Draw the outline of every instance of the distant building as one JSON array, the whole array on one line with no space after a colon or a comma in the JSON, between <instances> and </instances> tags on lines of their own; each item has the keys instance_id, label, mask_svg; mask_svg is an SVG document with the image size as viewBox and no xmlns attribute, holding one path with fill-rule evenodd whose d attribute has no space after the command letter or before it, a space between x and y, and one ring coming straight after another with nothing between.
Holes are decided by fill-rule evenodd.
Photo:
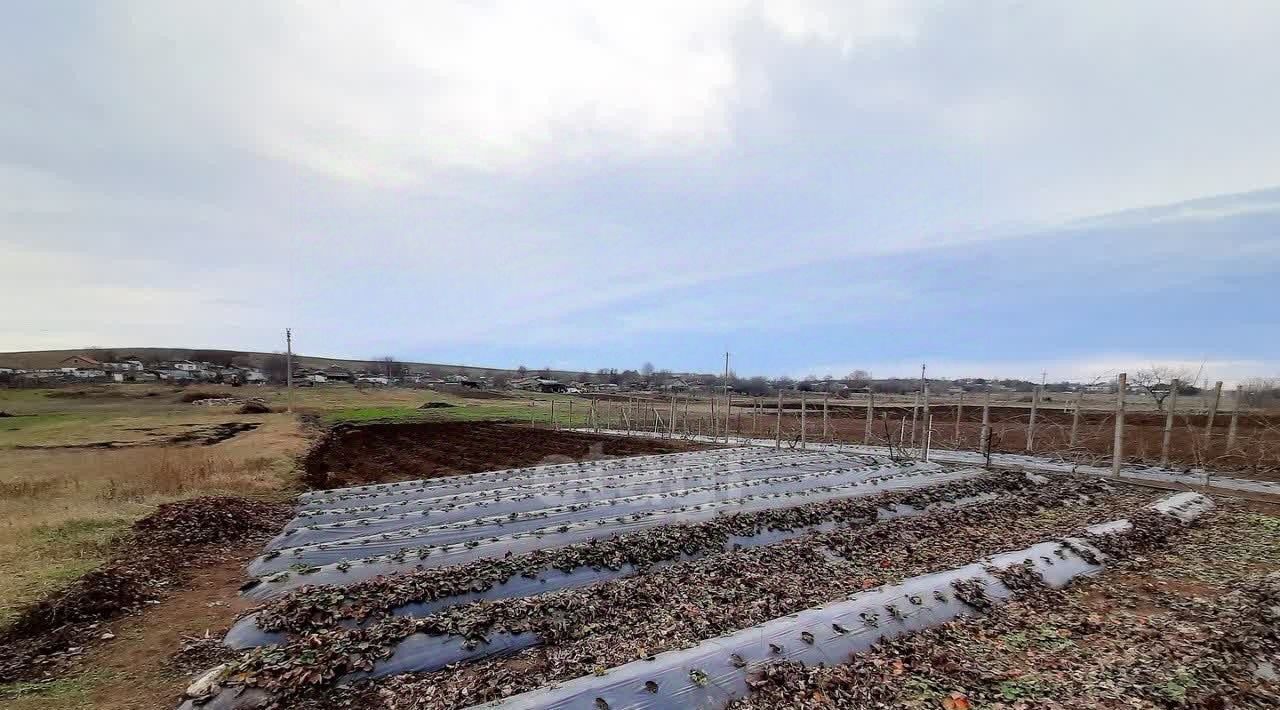
<instances>
[{"instance_id":1,"label":"distant building","mask_svg":"<svg viewBox=\"0 0 1280 710\"><path fill-rule=\"evenodd\" d=\"M64 372L71 372L78 369L85 369L104 370L104 364L90 357L82 355L74 355L66 358L59 362L58 367Z\"/></svg>"},{"instance_id":2,"label":"distant building","mask_svg":"<svg viewBox=\"0 0 1280 710\"><path fill-rule=\"evenodd\" d=\"M185 360L172 363L171 369L187 372L194 372L205 369L202 364Z\"/></svg>"},{"instance_id":3,"label":"distant building","mask_svg":"<svg viewBox=\"0 0 1280 710\"><path fill-rule=\"evenodd\" d=\"M389 378L382 376L361 376L356 381L357 383L364 384L369 384L385 386L390 384Z\"/></svg>"},{"instance_id":4,"label":"distant building","mask_svg":"<svg viewBox=\"0 0 1280 710\"><path fill-rule=\"evenodd\" d=\"M78 379L96 379L106 377L106 373L105 370L92 368L79 368L72 371L71 374Z\"/></svg>"}]
</instances>

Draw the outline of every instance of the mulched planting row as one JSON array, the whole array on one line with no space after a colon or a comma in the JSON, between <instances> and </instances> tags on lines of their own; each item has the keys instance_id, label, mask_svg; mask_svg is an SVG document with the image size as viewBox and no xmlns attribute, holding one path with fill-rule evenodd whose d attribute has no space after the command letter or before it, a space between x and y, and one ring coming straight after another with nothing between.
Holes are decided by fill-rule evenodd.
<instances>
[{"instance_id":1,"label":"mulched planting row","mask_svg":"<svg viewBox=\"0 0 1280 710\"><path fill-rule=\"evenodd\" d=\"M1251 513L1230 502L1208 524L1178 536L1177 543L1144 557L1141 548L1100 576L1059 591L1041 589L996 609L989 616L959 620L939 628L886 642L840 666L820 668L781 664L768 668L756 682L754 694L732 705L735 710L791 708L912 707L960 710L983 707L1017 709L1035 707L1110 708L1280 708L1280 687L1274 675L1280 656L1280 547L1275 541L1280 519Z\"/></svg>"},{"instance_id":2,"label":"mulched planting row","mask_svg":"<svg viewBox=\"0 0 1280 710\"><path fill-rule=\"evenodd\" d=\"M524 598L459 606L425 619L391 619L360 630L330 630L310 635L287 649L260 649L247 655L235 672L250 684L271 689L278 700L292 707L312 703L333 707L363 699L382 707L455 708L505 696L551 682L581 676L662 651L689 646L706 639L839 598L851 592L970 562L977 557L1079 531L1088 524L1127 515L1153 497L1145 493L1109 492L1101 482L1063 481L1008 495L996 502L813 535L766 547L717 554L592 587ZM476 639L498 630L536 632L545 644L505 660L485 660L440 672L398 677L361 690L337 691L321 701L306 693L328 685L346 671L368 667L388 652L388 642L412 631L451 633ZM1075 497L1081 492L1093 494L1088 504Z\"/></svg>"},{"instance_id":3,"label":"mulched planting row","mask_svg":"<svg viewBox=\"0 0 1280 710\"><path fill-rule=\"evenodd\" d=\"M101 623L142 608L148 601L155 600L186 577L186 571L205 563L217 561L231 547L266 540L288 520L292 512L287 504L261 502L231 497L202 497L160 506L158 510L135 523L131 532L116 545L112 558L101 567L86 574L68 586L23 610L11 625L0 633L0 682L40 678L72 659Z\"/></svg>"},{"instance_id":4,"label":"mulched planting row","mask_svg":"<svg viewBox=\"0 0 1280 710\"><path fill-rule=\"evenodd\" d=\"M900 504L919 508L981 494L1025 489L1029 482L1021 474L1003 473L911 491L891 491L863 498L848 498L788 508L724 515L704 523L663 525L643 531L501 559L482 559L469 564L378 578L343 587L331 585L303 588L265 606L257 618L262 630L304 632L326 628L348 619L362 620L390 613L394 608L417 602L426 602L489 589L516 576L533 577L553 569L568 572L584 567L616 570L628 565L639 568L723 549L730 538L752 536L771 530L793 530L825 523L865 523L875 520L879 509Z\"/></svg>"}]
</instances>

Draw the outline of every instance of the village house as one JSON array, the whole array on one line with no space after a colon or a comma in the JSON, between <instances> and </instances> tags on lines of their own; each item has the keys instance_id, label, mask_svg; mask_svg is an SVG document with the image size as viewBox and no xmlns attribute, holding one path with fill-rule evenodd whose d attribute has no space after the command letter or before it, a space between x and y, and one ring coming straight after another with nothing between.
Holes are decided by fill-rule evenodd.
<instances>
[{"instance_id":1,"label":"village house","mask_svg":"<svg viewBox=\"0 0 1280 710\"><path fill-rule=\"evenodd\" d=\"M63 359L58 364L58 369L64 372L69 373L79 369L96 370L103 371L104 367L102 363L90 357L82 355L74 355Z\"/></svg>"}]
</instances>

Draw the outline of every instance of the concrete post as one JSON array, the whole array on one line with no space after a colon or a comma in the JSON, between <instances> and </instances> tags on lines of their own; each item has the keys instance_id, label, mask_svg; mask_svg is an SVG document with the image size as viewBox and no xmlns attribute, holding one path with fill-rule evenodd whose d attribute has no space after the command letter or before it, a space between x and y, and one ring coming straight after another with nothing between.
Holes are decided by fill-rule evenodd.
<instances>
[{"instance_id":1,"label":"concrete post","mask_svg":"<svg viewBox=\"0 0 1280 710\"><path fill-rule=\"evenodd\" d=\"M1173 379L1170 385L1171 389L1169 397L1162 438L1160 465L1163 468L1168 468L1170 460L1170 450L1178 393L1181 385L1179 379Z\"/></svg>"},{"instance_id":2,"label":"concrete post","mask_svg":"<svg viewBox=\"0 0 1280 710\"><path fill-rule=\"evenodd\" d=\"M1123 460L1124 440L1125 400L1127 386L1127 373L1120 373L1118 377L1118 389L1115 414L1115 428L1112 461L1112 473L1113 477L1119 477Z\"/></svg>"}]
</instances>

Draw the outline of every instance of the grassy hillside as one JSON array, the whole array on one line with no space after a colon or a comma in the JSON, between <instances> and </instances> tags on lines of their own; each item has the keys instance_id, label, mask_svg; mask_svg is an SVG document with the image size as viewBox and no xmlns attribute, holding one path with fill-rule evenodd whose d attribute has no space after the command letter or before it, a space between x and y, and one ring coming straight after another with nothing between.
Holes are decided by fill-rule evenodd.
<instances>
[{"instance_id":1,"label":"grassy hillside","mask_svg":"<svg viewBox=\"0 0 1280 710\"><path fill-rule=\"evenodd\" d=\"M132 348L123 347L119 348L28 351L0 353L0 366L27 369L50 368L55 367L65 358L75 355L88 355L95 357L104 350L110 350L120 358L136 357L145 360L172 360L191 359L196 352L224 354L228 356L245 356L254 364L260 366L271 353L205 349L140 347ZM441 363L431 363L404 361L412 370L428 370L439 375L461 373L473 376L489 376L500 373L514 374L514 370ZM299 354L298 359L301 365L308 368L323 368L334 366L356 369L365 368L370 363L370 359L345 359L307 356ZM554 377L574 379L581 373L564 371L552 371Z\"/></svg>"}]
</instances>

